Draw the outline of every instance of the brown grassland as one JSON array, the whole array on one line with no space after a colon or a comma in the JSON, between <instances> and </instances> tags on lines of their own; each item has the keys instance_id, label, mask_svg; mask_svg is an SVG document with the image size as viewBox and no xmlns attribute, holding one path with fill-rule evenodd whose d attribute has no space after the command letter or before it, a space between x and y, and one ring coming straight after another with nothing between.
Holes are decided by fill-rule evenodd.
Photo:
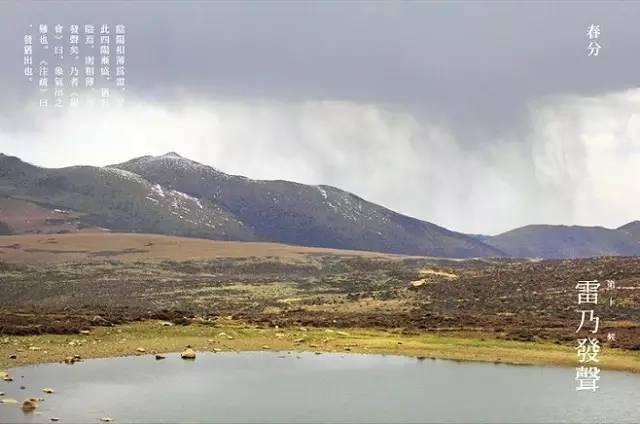
<instances>
[{"instance_id":1,"label":"brown grassland","mask_svg":"<svg viewBox=\"0 0 640 424\"><path fill-rule=\"evenodd\" d=\"M579 280L597 279L603 282L597 312L601 319L598 336L603 347L602 367L640 371L640 258L609 257L592 259L535 261L511 259L483 259L457 260L406 256L262 243L223 242L144 234L84 233L0 236L0 366L59 360L73 353L86 357L134 354L138 346L149 352L179 351L188 343L200 350L223 350L272 349L396 353L416 356L523 363L576 364L575 340L590 333L575 334L579 319L575 285ZM604 280L615 280L616 288L607 288ZM615 340L607 340L608 333L615 334Z\"/></svg>"}]
</instances>

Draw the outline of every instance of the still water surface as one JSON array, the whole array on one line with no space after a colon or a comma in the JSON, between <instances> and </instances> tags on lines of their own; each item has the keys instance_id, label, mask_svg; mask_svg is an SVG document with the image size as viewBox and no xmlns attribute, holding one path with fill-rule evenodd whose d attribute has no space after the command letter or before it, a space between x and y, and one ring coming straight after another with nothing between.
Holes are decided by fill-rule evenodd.
<instances>
[{"instance_id":1,"label":"still water surface","mask_svg":"<svg viewBox=\"0 0 640 424\"><path fill-rule=\"evenodd\" d=\"M11 369L14 382L0 382L0 391L20 402L32 396L45 398L35 414L24 414L18 405L0 405L0 422L50 422L50 417L59 417L61 422L99 422L101 417L112 417L114 422L475 422L640 422L640 375L602 370L601 389L595 393L575 392L575 368L501 365L376 355L256 352L239 353L199 353L196 361L185 361L173 353L160 362L149 356L88 360L72 365L50 364ZM55 394L41 393L43 387L55 388Z\"/></svg>"}]
</instances>

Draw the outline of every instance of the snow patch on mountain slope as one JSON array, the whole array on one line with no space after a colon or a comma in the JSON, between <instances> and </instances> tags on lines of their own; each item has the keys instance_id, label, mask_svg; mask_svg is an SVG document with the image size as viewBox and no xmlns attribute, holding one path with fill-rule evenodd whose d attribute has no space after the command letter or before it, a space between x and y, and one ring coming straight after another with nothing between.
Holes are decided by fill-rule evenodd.
<instances>
[{"instance_id":1,"label":"snow patch on mountain slope","mask_svg":"<svg viewBox=\"0 0 640 424\"><path fill-rule=\"evenodd\" d=\"M98 168L102 171L119 177L128 181L144 184L150 184L146 180L139 175L135 173L124 170L118 168L107 167Z\"/></svg>"},{"instance_id":2,"label":"snow patch on mountain slope","mask_svg":"<svg viewBox=\"0 0 640 424\"><path fill-rule=\"evenodd\" d=\"M101 167L101 171L141 185L146 193L145 200L153 203L155 207L164 208L172 215L181 220L195 226L202 226L214 230L224 227L225 224L231 223L235 225L244 226L244 224L236 219L227 215L229 214L216 205L212 205L205 207L199 199L190 195L177 190L169 189L158 184L152 184L144 178L136 173L113 167ZM186 166L190 161L181 157L173 152L158 158L158 159L175 161Z\"/></svg>"},{"instance_id":3,"label":"snow patch on mountain slope","mask_svg":"<svg viewBox=\"0 0 640 424\"><path fill-rule=\"evenodd\" d=\"M163 188L158 184L156 184L152 186L152 192L163 198L165 197L165 194Z\"/></svg>"},{"instance_id":4,"label":"snow patch on mountain slope","mask_svg":"<svg viewBox=\"0 0 640 424\"><path fill-rule=\"evenodd\" d=\"M316 187L319 191L324 199L327 200L328 197L327 194L326 190L325 190L319 186L316 186Z\"/></svg>"},{"instance_id":5,"label":"snow patch on mountain slope","mask_svg":"<svg viewBox=\"0 0 640 424\"><path fill-rule=\"evenodd\" d=\"M203 209L203 205L201 203L199 199L182 192L175 190L171 190L170 192L171 194L182 198L190 201L194 203L201 209Z\"/></svg>"},{"instance_id":6,"label":"snow patch on mountain slope","mask_svg":"<svg viewBox=\"0 0 640 424\"><path fill-rule=\"evenodd\" d=\"M315 187L320 191L325 203L337 214L345 219L353 222L366 221L370 223L385 224L389 223L389 216L377 207L365 207L363 200L356 196L350 193L326 187L320 187Z\"/></svg>"}]
</instances>

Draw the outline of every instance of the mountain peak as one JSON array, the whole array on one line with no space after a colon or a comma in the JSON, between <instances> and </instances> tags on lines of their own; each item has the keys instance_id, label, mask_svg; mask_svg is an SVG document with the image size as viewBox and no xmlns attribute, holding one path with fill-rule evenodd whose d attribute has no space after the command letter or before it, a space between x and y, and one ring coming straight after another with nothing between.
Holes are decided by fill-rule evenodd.
<instances>
[{"instance_id":1,"label":"mountain peak","mask_svg":"<svg viewBox=\"0 0 640 424\"><path fill-rule=\"evenodd\" d=\"M634 220L618 228L619 229L621 230L630 228L635 227L640 227L640 220Z\"/></svg>"},{"instance_id":2,"label":"mountain peak","mask_svg":"<svg viewBox=\"0 0 640 424\"><path fill-rule=\"evenodd\" d=\"M639 220L635 220L618 228L618 230L631 236L635 241L640 242L640 222Z\"/></svg>"},{"instance_id":3,"label":"mountain peak","mask_svg":"<svg viewBox=\"0 0 640 424\"><path fill-rule=\"evenodd\" d=\"M173 151L171 151L161 155L146 155L134 158L126 162L119 164L110 165L113 167L118 167L125 164L162 164L170 166L182 166L188 164L200 164Z\"/></svg>"},{"instance_id":4,"label":"mountain peak","mask_svg":"<svg viewBox=\"0 0 640 424\"><path fill-rule=\"evenodd\" d=\"M172 151L160 156L162 158L171 158L180 159L184 159L184 157L173 151Z\"/></svg>"},{"instance_id":5,"label":"mountain peak","mask_svg":"<svg viewBox=\"0 0 640 424\"><path fill-rule=\"evenodd\" d=\"M122 163L111 165L111 167L118 168L144 176L153 169L156 176L160 173L174 172L179 169L181 173L189 170L227 177L224 173L211 166L203 164L183 156L173 151L160 155L155 156L149 155L138 157Z\"/></svg>"}]
</instances>

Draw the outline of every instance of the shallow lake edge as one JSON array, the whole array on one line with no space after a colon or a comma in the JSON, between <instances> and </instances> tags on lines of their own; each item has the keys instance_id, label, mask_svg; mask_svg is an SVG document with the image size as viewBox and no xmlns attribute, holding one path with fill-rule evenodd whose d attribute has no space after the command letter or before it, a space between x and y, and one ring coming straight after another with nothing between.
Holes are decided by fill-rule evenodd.
<instances>
[{"instance_id":1,"label":"shallow lake edge","mask_svg":"<svg viewBox=\"0 0 640 424\"><path fill-rule=\"evenodd\" d=\"M574 345L545 342L525 342L500 339L491 334L465 331L432 331L404 334L401 329L315 328L262 328L231 320L214 326L193 324L170 326L158 321L146 321L109 327L96 327L88 334L63 335L7 336L0 338L0 369L30 365L61 362L66 358L77 355L84 359L163 354L178 354L190 345L196 352L237 352L260 351L376 354L423 358L495 363L515 365L538 365L572 367L578 366ZM602 348L599 368L640 373L640 352L618 349Z\"/></svg>"}]
</instances>

